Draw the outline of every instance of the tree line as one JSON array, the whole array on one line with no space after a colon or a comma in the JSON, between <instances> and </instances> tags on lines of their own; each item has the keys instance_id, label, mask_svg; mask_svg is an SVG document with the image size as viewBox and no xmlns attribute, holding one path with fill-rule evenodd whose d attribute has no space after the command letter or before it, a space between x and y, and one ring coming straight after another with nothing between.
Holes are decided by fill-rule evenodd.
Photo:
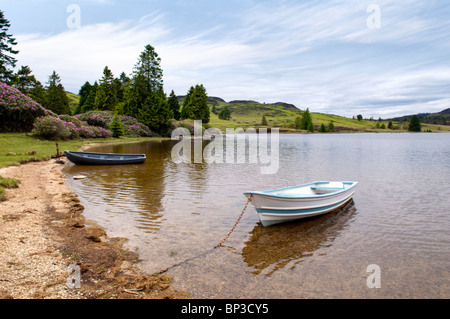
<instances>
[{"instance_id":1,"label":"tree line","mask_svg":"<svg viewBox=\"0 0 450 319\"><path fill-rule=\"evenodd\" d=\"M190 119L202 120L204 124L209 123L210 111L207 102L206 88L202 85L191 86L181 108L177 97L173 89L168 97L164 91L163 82L163 71L161 67L161 59L149 43L141 53L129 77L123 72L116 78L108 66L104 66L102 78L92 84L87 81L81 87L79 91L80 101L72 114L68 98L60 77L55 71L50 75L45 86L35 78L29 66L22 66L18 71L14 72L17 61L15 56L20 52L12 48L18 43L8 31L11 23L4 17L4 13L0 9L0 81L15 87L46 108L57 114L64 114L74 115L94 110L109 111L133 117L149 127L154 132L166 134L171 124L171 120Z\"/></svg>"}]
</instances>

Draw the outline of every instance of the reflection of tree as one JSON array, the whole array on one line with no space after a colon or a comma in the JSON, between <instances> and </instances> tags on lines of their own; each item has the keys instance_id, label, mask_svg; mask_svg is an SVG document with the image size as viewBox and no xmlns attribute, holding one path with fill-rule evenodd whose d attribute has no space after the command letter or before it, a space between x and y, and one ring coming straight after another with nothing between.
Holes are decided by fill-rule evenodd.
<instances>
[{"instance_id":1,"label":"reflection of tree","mask_svg":"<svg viewBox=\"0 0 450 319\"><path fill-rule=\"evenodd\" d=\"M147 159L144 165L92 166L79 166L75 165L65 169L65 173L72 175L82 174L89 177L79 186L82 193L88 197L88 201L92 200L98 203L100 195L102 204L114 207L113 212L122 214L135 213L140 214L136 219L139 223L138 227L150 232L158 230L161 223L162 199L164 195L164 162L170 159L171 144L153 141L146 143L137 143L101 146L90 150L94 152L115 153L147 153Z\"/></svg>"},{"instance_id":2,"label":"reflection of tree","mask_svg":"<svg viewBox=\"0 0 450 319\"><path fill-rule=\"evenodd\" d=\"M343 229L346 227L356 212L353 200L342 209L319 217L302 220L298 222L282 224L269 227L257 226L253 229L251 238L247 241L242 253L244 261L251 267L255 269L252 273L259 274L266 268L271 267L267 275L269 276L279 269L285 267L289 262L294 262L293 268L306 257L311 256L318 248L329 246Z\"/></svg>"}]
</instances>

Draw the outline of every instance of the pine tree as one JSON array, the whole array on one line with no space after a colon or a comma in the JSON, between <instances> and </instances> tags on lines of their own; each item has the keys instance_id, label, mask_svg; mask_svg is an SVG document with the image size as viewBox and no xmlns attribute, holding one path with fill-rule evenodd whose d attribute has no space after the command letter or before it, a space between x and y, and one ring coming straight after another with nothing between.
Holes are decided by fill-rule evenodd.
<instances>
[{"instance_id":1,"label":"pine tree","mask_svg":"<svg viewBox=\"0 0 450 319\"><path fill-rule=\"evenodd\" d=\"M189 105L188 109L192 110L190 118L196 120L202 120L203 124L209 123L210 119L210 111L209 107L207 103L208 98L206 92L206 90L203 85L196 85L194 89L193 93L189 100Z\"/></svg>"},{"instance_id":2,"label":"pine tree","mask_svg":"<svg viewBox=\"0 0 450 319\"><path fill-rule=\"evenodd\" d=\"M329 132L334 132L334 130L335 130L333 121L332 120L329 124L328 129Z\"/></svg>"},{"instance_id":3,"label":"pine tree","mask_svg":"<svg viewBox=\"0 0 450 319\"><path fill-rule=\"evenodd\" d=\"M146 99L141 107L137 116L138 120L149 127L153 131L161 133L166 133L172 113L169 109L166 97L160 92L152 92Z\"/></svg>"},{"instance_id":4,"label":"pine tree","mask_svg":"<svg viewBox=\"0 0 450 319\"><path fill-rule=\"evenodd\" d=\"M169 109L172 111L173 115L173 117L175 120L179 120L181 116L180 109L180 105L177 96L176 96L174 91L172 90L168 100Z\"/></svg>"},{"instance_id":5,"label":"pine tree","mask_svg":"<svg viewBox=\"0 0 450 319\"><path fill-rule=\"evenodd\" d=\"M118 115L117 113L116 113L111 123L110 128L111 132L113 133L113 137L115 138L119 138L119 137L124 135L124 128L119 116Z\"/></svg>"},{"instance_id":6,"label":"pine tree","mask_svg":"<svg viewBox=\"0 0 450 319\"><path fill-rule=\"evenodd\" d=\"M181 118L184 119L192 118L192 112L190 108L191 107L190 100L194 93L194 88L195 87L191 86L183 102L183 106L181 112Z\"/></svg>"},{"instance_id":7,"label":"pine tree","mask_svg":"<svg viewBox=\"0 0 450 319\"><path fill-rule=\"evenodd\" d=\"M91 90L92 90L92 85L87 81L80 89L78 94L80 97L79 102L75 110L74 114L80 114L84 108L85 107L83 107L87 100Z\"/></svg>"},{"instance_id":8,"label":"pine tree","mask_svg":"<svg viewBox=\"0 0 450 319\"><path fill-rule=\"evenodd\" d=\"M325 123L322 123L320 128L320 132L325 133L327 132L327 130L324 124Z\"/></svg>"},{"instance_id":9,"label":"pine tree","mask_svg":"<svg viewBox=\"0 0 450 319\"><path fill-rule=\"evenodd\" d=\"M8 34L9 27L11 26L9 21L4 17L4 12L0 9L0 81L9 84L14 79L13 70L17 61L13 56L19 53L19 51L13 49L13 46L17 45L16 39L12 37L12 34Z\"/></svg>"},{"instance_id":10,"label":"pine tree","mask_svg":"<svg viewBox=\"0 0 450 319\"><path fill-rule=\"evenodd\" d=\"M263 116L262 119L261 125L264 126L268 126L268 124L267 120L265 116Z\"/></svg>"},{"instance_id":11,"label":"pine tree","mask_svg":"<svg viewBox=\"0 0 450 319\"><path fill-rule=\"evenodd\" d=\"M408 127L408 131L415 132L421 132L421 124L419 118L418 119L417 115L413 115L411 119Z\"/></svg>"},{"instance_id":12,"label":"pine tree","mask_svg":"<svg viewBox=\"0 0 450 319\"><path fill-rule=\"evenodd\" d=\"M310 131L311 126L313 128L314 128L311 115L308 108L307 110L303 112L302 118L300 124L300 129Z\"/></svg>"},{"instance_id":13,"label":"pine tree","mask_svg":"<svg viewBox=\"0 0 450 319\"><path fill-rule=\"evenodd\" d=\"M98 88L98 84L96 80L93 85L91 87L88 94L87 95L86 99L80 109L80 113L84 113L89 111L94 110L95 106L95 99Z\"/></svg>"},{"instance_id":14,"label":"pine tree","mask_svg":"<svg viewBox=\"0 0 450 319\"><path fill-rule=\"evenodd\" d=\"M231 112L228 106L224 106L224 107L220 112L218 115L219 119L224 120L230 120L231 118Z\"/></svg>"},{"instance_id":15,"label":"pine tree","mask_svg":"<svg viewBox=\"0 0 450 319\"><path fill-rule=\"evenodd\" d=\"M54 70L52 74L49 78L48 85L46 90L45 101L44 106L48 109L52 111L57 114L71 114L69 103L65 90L62 84L61 85L61 80L58 74Z\"/></svg>"},{"instance_id":16,"label":"pine tree","mask_svg":"<svg viewBox=\"0 0 450 319\"><path fill-rule=\"evenodd\" d=\"M114 81L114 77L110 69L106 66L103 72L103 76L100 82L98 89L96 93L95 102L95 109L102 110L114 110L117 103L117 95L115 86Z\"/></svg>"},{"instance_id":17,"label":"pine tree","mask_svg":"<svg viewBox=\"0 0 450 319\"><path fill-rule=\"evenodd\" d=\"M161 60L155 50L151 45L147 45L144 50L140 55L137 63L133 72L134 76L140 76L144 83L148 92L155 92L159 91L163 89L163 72L160 66Z\"/></svg>"},{"instance_id":18,"label":"pine tree","mask_svg":"<svg viewBox=\"0 0 450 319\"><path fill-rule=\"evenodd\" d=\"M144 50L140 55L133 72L133 75L124 92L124 101L121 108L121 113L127 115L135 117L148 126L154 131L158 133L167 134L168 120L172 117L173 113L169 108L166 97L163 90L163 74L160 65L161 60L155 50L151 45L147 45Z\"/></svg>"}]
</instances>

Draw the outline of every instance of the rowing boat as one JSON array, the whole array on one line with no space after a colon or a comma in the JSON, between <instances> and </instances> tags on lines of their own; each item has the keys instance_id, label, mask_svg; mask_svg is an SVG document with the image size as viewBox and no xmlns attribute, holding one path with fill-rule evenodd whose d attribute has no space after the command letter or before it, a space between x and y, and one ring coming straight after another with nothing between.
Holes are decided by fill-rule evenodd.
<instances>
[{"instance_id":1,"label":"rowing boat","mask_svg":"<svg viewBox=\"0 0 450 319\"><path fill-rule=\"evenodd\" d=\"M65 156L73 163L79 165L112 165L135 164L141 164L145 162L146 158L146 154L119 154L101 153L79 152L68 151L64 151Z\"/></svg>"},{"instance_id":2,"label":"rowing boat","mask_svg":"<svg viewBox=\"0 0 450 319\"><path fill-rule=\"evenodd\" d=\"M331 212L347 204L352 198L355 191L355 186L359 183L350 181L338 182L330 182L320 181L301 185L265 191L255 191L245 192L244 194L251 202L256 209L260 220L263 226L267 226L280 223L319 215Z\"/></svg>"}]
</instances>

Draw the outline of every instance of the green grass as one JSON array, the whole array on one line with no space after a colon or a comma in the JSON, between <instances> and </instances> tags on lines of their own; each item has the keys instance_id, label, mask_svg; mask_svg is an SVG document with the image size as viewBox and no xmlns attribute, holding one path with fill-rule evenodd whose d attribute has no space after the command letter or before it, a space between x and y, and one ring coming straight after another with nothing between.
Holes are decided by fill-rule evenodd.
<instances>
[{"instance_id":1,"label":"green grass","mask_svg":"<svg viewBox=\"0 0 450 319\"><path fill-rule=\"evenodd\" d=\"M0 133L0 168L15 165L32 161L39 161L48 160L57 155L56 146L55 141L40 140L35 138L30 134L22 133ZM129 138L123 137L119 139L110 138L106 139L89 139L62 141L58 141L60 152L67 150L75 151L88 144L95 143L119 143L139 141L155 139L156 138Z\"/></svg>"},{"instance_id":2,"label":"green grass","mask_svg":"<svg viewBox=\"0 0 450 319\"><path fill-rule=\"evenodd\" d=\"M214 103L217 113L226 105L229 107L232 113L229 121L219 119L217 115L211 113L209 126L217 128L223 131L227 128L236 128L240 127L244 129L252 127L256 128L261 127L262 117L265 116L268 123L268 127L275 127L280 129L280 132L289 133L302 132L293 128L294 123L296 118L302 114L302 111L288 104L280 103L265 104L253 101L242 101L230 103L224 102L222 99L210 98L210 110ZM318 132L322 123L327 127L332 120L336 131L334 132L407 132L407 122L392 122L396 130L388 129L388 121L383 121L386 127L386 129L376 127L377 121L365 120L357 121L359 120L331 114L315 113L310 109L316 132ZM422 124L424 130L430 130L433 132L450 132L450 126L426 124Z\"/></svg>"},{"instance_id":3,"label":"green grass","mask_svg":"<svg viewBox=\"0 0 450 319\"><path fill-rule=\"evenodd\" d=\"M77 106L78 106L80 98L80 96L76 94L70 92L66 92L67 97L69 101L70 108L72 112L73 113Z\"/></svg>"}]
</instances>

